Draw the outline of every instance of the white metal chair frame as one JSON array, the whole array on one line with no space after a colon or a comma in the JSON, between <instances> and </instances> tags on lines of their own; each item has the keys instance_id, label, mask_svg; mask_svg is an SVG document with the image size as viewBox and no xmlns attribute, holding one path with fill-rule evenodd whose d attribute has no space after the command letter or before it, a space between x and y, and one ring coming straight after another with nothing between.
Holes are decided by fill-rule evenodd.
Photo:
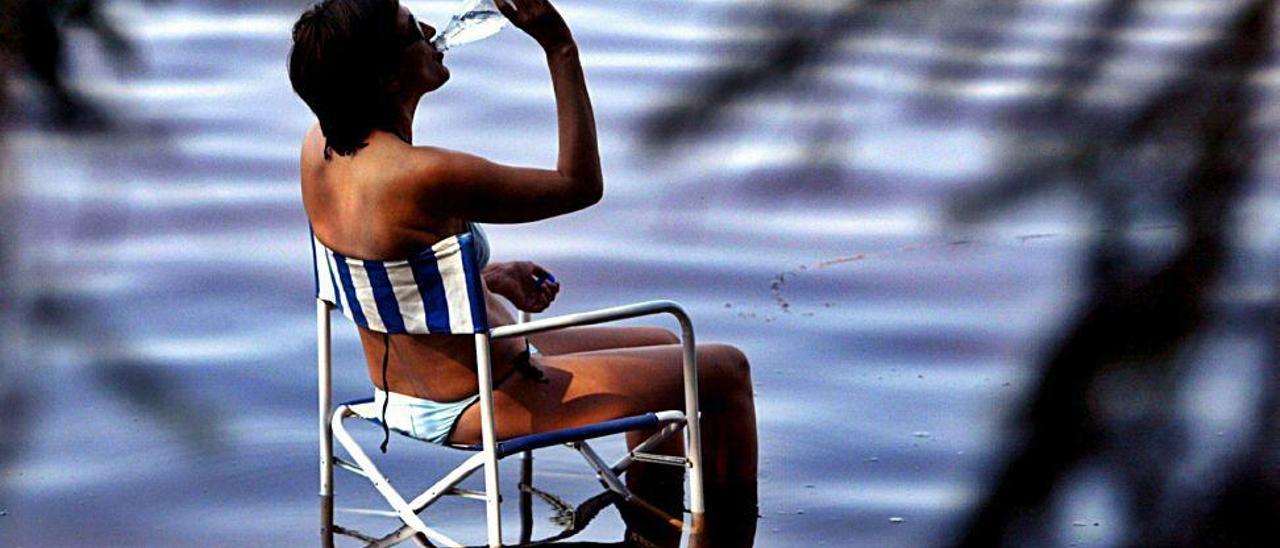
<instances>
[{"instance_id":1,"label":"white metal chair frame","mask_svg":"<svg viewBox=\"0 0 1280 548\"><path fill-rule=\"evenodd\" d=\"M696 351L693 327L687 313L673 301L651 301L497 327L474 335L479 389L482 432L482 449L410 501L401 496L347 431L343 422L357 414L351 405L345 404L332 408L330 303L317 299L317 319L322 540L325 546L332 546L335 532L348 532L334 524L333 468L337 467L368 479L405 525L399 531L370 543L377 546L388 546L423 535L430 540L449 546L462 546L439 531L426 525L418 514L447 494L486 501L488 546L502 546L498 461L517 452L525 454L524 472L526 484L532 472L531 450L562 443L578 451L595 471L605 488L626 500L648 506L632 494L618 477L634 462L643 461L689 468L690 510L695 520L705 511L703 487ZM540 440L557 442L502 452L495 433L490 345L491 340L528 335L571 327L591 325L657 314L669 314L679 322L683 352L685 410L655 412L660 430L610 466L585 441L598 436L577 432L592 426L524 437L517 440L541 436ZM686 457L676 457L647 453L683 429L686 435ZM483 492L461 489L456 486L482 467L486 486ZM335 437L355 462L350 462L333 455L333 441Z\"/></svg>"}]
</instances>

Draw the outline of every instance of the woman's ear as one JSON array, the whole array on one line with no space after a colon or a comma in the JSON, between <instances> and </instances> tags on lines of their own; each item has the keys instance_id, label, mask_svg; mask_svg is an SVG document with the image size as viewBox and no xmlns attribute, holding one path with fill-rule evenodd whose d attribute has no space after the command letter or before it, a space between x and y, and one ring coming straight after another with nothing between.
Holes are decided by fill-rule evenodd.
<instances>
[{"instance_id":1,"label":"woman's ear","mask_svg":"<svg viewBox=\"0 0 1280 548\"><path fill-rule=\"evenodd\" d=\"M402 89L401 77L398 71L389 68L385 70L380 70L376 78L379 86L385 93L392 94L398 94Z\"/></svg>"}]
</instances>

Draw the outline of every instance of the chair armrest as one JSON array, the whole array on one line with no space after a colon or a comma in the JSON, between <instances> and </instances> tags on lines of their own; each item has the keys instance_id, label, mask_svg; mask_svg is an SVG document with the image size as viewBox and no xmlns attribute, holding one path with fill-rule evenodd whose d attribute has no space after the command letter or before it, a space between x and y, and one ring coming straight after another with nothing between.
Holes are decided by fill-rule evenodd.
<instances>
[{"instance_id":1,"label":"chair armrest","mask_svg":"<svg viewBox=\"0 0 1280 548\"><path fill-rule=\"evenodd\" d=\"M687 425L688 443L686 448L691 468L690 478L691 486L690 511L695 515L702 515L705 510L703 490L701 434L698 394L698 372L696 356L696 344L691 320L681 306L673 301L659 300L638 303L541 319L517 324L497 327L490 330L489 337L495 339L526 335L576 326L591 325L638 317L665 313L674 316L681 326L682 366L684 381L685 416L688 420Z\"/></svg>"},{"instance_id":2,"label":"chair armrest","mask_svg":"<svg viewBox=\"0 0 1280 548\"><path fill-rule=\"evenodd\" d=\"M645 316L665 313L673 315L681 325L683 331L692 332L692 326L687 314L679 304L669 300L659 300L636 303L584 312L538 319L524 323L496 327L491 330L491 338L496 339L520 336L577 326L591 325Z\"/></svg>"}]
</instances>

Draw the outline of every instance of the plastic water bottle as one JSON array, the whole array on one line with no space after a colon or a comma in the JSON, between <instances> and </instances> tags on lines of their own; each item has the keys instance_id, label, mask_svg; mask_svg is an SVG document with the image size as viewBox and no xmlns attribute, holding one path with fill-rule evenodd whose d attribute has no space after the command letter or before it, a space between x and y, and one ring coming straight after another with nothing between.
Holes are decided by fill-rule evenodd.
<instances>
[{"instance_id":1,"label":"plastic water bottle","mask_svg":"<svg viewBox=\"0 0 1280 548\"><path fill-rule=\"evenodd\" d=\"M444 51L460 45L484 39L495 34L510 22L498 9L494 0L463 0L462 5L445 27L432 41L432 45L439 51Z\"/></svg>"}]
</instances>

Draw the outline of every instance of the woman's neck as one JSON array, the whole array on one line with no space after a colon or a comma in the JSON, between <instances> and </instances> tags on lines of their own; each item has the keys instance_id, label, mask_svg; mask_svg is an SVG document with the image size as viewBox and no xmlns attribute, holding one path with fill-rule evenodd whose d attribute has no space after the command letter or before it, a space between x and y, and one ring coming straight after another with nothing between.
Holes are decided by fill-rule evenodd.
<instances>
[{"instance_id":1,"label":"woman's neck","mask_svg":"<svg viewBox=\"0 0 1280 548\"><path fill-rule=\"evenodd\" d=\"M416 97L402 97L397 101L396 110L396 114L393 125L394 132L407 142L408 144L412 144L412 126L417 106L421 97L420 95Z\"/></svg>"}]
</instances>

